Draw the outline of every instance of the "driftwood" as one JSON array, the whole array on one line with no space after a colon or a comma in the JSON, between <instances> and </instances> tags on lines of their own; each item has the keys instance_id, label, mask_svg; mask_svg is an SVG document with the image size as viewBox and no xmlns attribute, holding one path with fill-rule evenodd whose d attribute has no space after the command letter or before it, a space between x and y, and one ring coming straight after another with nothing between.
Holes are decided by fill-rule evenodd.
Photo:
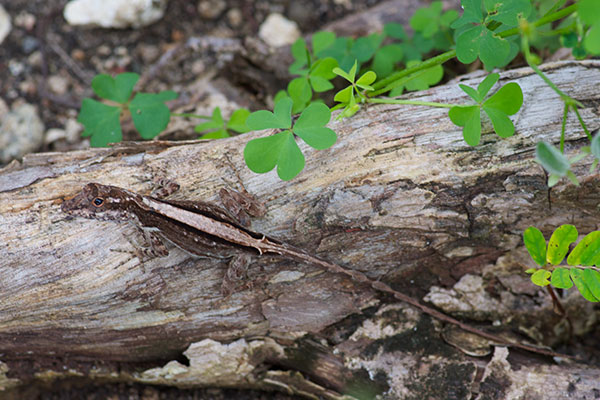
<instances>
[{"instance_id":1,"label":"driftwood","mask_svg":"<svg viewBox=\"0 0 600 400\"><path fill-rule=\"evenodd\" d=\"M99 181L148 194L153 177L166 176L183 186L173 198L216 200L219 187L245 188L268 207L266 217L253 221L252 229L312 251L319 256L364 273L454 315L501 334L520 333L518 340L553 346L565 342L568 330L545 292L531 285L523 271L530 266L522 248L522 230L534 224L547 235L558 225L571 222L583 233L598 229L599 175L589 175L587 161L574 169L583 184L578 188L564 181L548 191L544 170L533 160L537 141L558 141L562 112L561 100L528 67L502 73L500 83L518 81L524 92L524 107L514 118L517 135L500 140L485 121L482 143L473 149L465 144L460 130L447 119L447 110L407 106L372 106L348 120L329 123L340 137L332 148L318 152L301 145L308 162L303 172L291 182L280 182L274 172L257 176L244 166L241 152L246 141L268 133L255 132L227 140L177 143L159 142L124 144L108 149L32 155L0 172L0 389L21 385L35 377L49 379L72 376L188 387L217 386L283 390L309 397L336 398L347 392L361 398L387 391L392 398L503 398L590 398L600 389L598 368L567 360L562 363L480 341L466 340L448 327L344 277L273 256L255 257L243 284L227 298L220 291L227 261L193 257L175 248L169 256L141 263L134 253L137 231L127 224L68 218L59 210L62 200L75 194L86 182ZM548 63L542 69L563 90L587 106L580 113L591 129L599 128L597 101L600 85L599 61ZM563 301L572 314L574 335L592 331L598 313L573 290ZM413 99L457 103L469 101L455 82L406 97ZM587 143L574 115L567 122L569 154ZM483 77L479 74L461 82L475 87Z\"/></svg>"}]
</instances>

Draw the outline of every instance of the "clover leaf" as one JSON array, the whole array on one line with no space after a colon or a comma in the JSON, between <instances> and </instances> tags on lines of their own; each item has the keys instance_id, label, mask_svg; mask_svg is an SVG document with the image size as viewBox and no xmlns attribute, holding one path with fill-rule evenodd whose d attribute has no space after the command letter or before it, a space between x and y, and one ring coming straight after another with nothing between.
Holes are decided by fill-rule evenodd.
<instances>
[{"instance_id":1,"label":"clover leaf","mask_svg":"<svg viewBox=\"0 0 600 400\"><path fill-rule=\"evenodd\" d=\"M307 107L297 120L292 130L297 135L310 146L319 150L325 149L330 147L336 142L337 138L336 134L332 129L325 127L331 117L331 112L327 106L321 103L313 103Z\"/></svg>"},{"instance_id":2,"label":"clover leaf","mask_svg":"<svg viewBox=\"0 0 600 400\"><path fill-rule=\"evenodd\" d=\"M262 138L254 139L247 143L244 152L244 158L247 165L253 172L260 173L265 173L270 171L277 165L277 173L280 179L285 180L291 180L303 169L305 162L304 157L294 139L293 134L289 131L284 131L273 135Z\"/></svg>"},{"instance_id":3,"label":"clover leaf","mask_svg":"<svg viewBox=\"0 0 600 400\"><path fill-rule=\"evenodd\" d=\"M139 93L130 101L133 89L139 78L139 74L131 73L122 73L113 78L106 74L97 75L92 81L92 89L99 97L120 104L118 105L108 105L89 98L82 99L82 106L77 120L84 125L83 137L90 136L90 144L94 147L101 147L122 140L122 131L119 120L126 110L130 112L134 125L144 139L151 139L163 130L168 124L170 117L170 111L164 102L177 98L177 93L170 91L164 91L157 94L145 93Z\"/></svg>"},{"instance_id":4,"label":"clover leaf","mask_svg":"<svg viewBox=\"0 0 600 400\"><path fill-rule=\"evenodd\" d=\"M203 139L217 139L226 138L231 136L230 130L240 133L244 133L250 131L246 124L246 120L250 113L247 109L243 108L238 109L233 112L228 121L225 121L222 116L221 111L219 107L216 106L209 121L196 125L194 129L197 132L201 132L208 131L200 137Z\"/></svg>"},{"instance_id":5,"label":"clover leaf","mask_svg":"<svg viewBox=\"0 0 600 400\"><path fill-rule=\"evenodd\" d=\"M290 98L285 98L275 104L273 112L265 110L261 110L251 113L247 118L246 123L250 129L254 130L273 129L289 129L291 126L291 114L292 102Z\"/></svg>"},{"instance_id":6,"label":"clover leaf","mask_svg":"<svg viewBox=\"0 0 600 400\"><path fill-rule=\"evenodd\" d=\"M432 38L436 33L440 31L440 27L449 27L452 22L457 19L459 13L455 10L449 10L442 14L442 10L443 6L441 1L433 1L429 7L417 9L410 20L410 25L416 32L420 32L425 38Z\"/></svg>"},{"instance_id":7,"label":"clover leaf","mask_svg":"<svg viewBox=\"0 0 600 400\"><path fill-rule=\"evenodd\" d=\"M335 132L325 126L331 118L331 113L328 107L321 103L310 104L299 116L293 127L291 125L292 100L288 97L283 97L275 106L273 113L263 110L252 113L247 119L246 123L250 129L260 130L265 129L284 129L282 131L270 136L249 141L244 150L244 156L246 163L251 170L257 173L264 173L270 171L277 166L277 173L281 180L290 180L299 174L305 164L305 159L295 140L295 134L315 149L324 149L333 145L337 138Z\"/></svg>"},{"instance_id":8,"label":"clover leaf","mask_svg":"<svg viewBox=\"0 0 600 400\"><path fill-rule=\"evenodd\" d=\"M479 143L481 135L481 110L491 119L494 130L499 136L504 138L512 136L515 132L515 128L508 116L517 113L521 106L523 101L523 95L520 86L516 83L512 82L505 85L486 100L483 100L491 88L499 80L499 75L494 73L487 76L478 86L477 90L465 85L459 85L463 91L477 103L476 105L461 105L452 107L449 111L449 116L452 122L457 125L463 127L463 136L468 145L474 146Z\"/></svg>"},{"instance_id":9,"label":"clover leaf","mask_svg":"<svg viewBox=\"0 0 600 400\"><path fill-rule=\"evenodd\" d=\"M382 78L387 76L393 72L396 63L402 60L403 56L403 47L397 44L390 44L380 48L375 55L372 64L372 68L376 75Z\"/></svg>"},{"instance_id":10,"label":"clover leaf","mask_svg":"<svg viewBox=\"0 0 600 400\"><path fill-rule=\"evenodd\" d=\"M578 3L578 13L579 19L589 27L583 39L583 46L588 53L595 54L600 54L600 2L597 0L580 0Z\"/></svg>"},{"instance_id":11,"label":"clover leaf","mask_svg":"<svg viewBox=\"0 0 600 400\"><path fill-rule=\"evenodd\" d=\"M460 0L464 11L462 16L451 24L451 28L458 28L456 42L456 54L460 62L469 64L479 57L487 70L506 65L518 52L516 45L501 37L495 33L507 28L517 26L519 18L527 18L532 11L531 0L483 0L486 16L482 11L482 0ZM491 25L500 23L503 29L490 29Z\"/></svg>"},{"instance_id":12,"label":"clover leaf","mask_svg":"<svg viewBox=\"0 0 600 400\"><path fill-rule=\"evenodd\" d=\"M77 121L84 125L83 137L91 136L90 143L92 147L103 147L108 145L108 143L114 143L122 140L122 132L119 117L121 111L120 107L110 106L89 98L82 99L82 106Z\"/></svg>"},{"instance_id":13,"label":"clover leaf","mask_svg":"<svg viewBox=\"0 0 600 400\"><path fill-rule=\"evenodd\" d=\"M288 84L287 91L290 97L293 101L292 113L297 113L303 110L310 102L313 96L313 92L323 92L331 89L335 86L329 81L336 76L332 71L338 65L336 60L331 57L327 57L315 61L309 69L302 69L296 70L295 74L302 75L294 79Z\"/></svg>"},{"instance_id":14,"label":"clover leaf","mask_svg":"<svg viewBox=\"0 0 600 400\"><path fill-rule=\"evenodd\" d=\"M177 98L177 94L173 91L168 91L163 91L157 94L151 93L137 93L129 105L133 121L136 128L144 139L151 139L166 128L170 117L170 109L163 103Z\"/></svg>"},{"instance_id":15,"label":"clover leaf","mask_svg":"<svg viewBox=\"0 0 600 400\"><path fill-rule=\"evenodd\" d=\"M139 79L139 75L135 73L129 73L127 72L119 74L114 78L107 74L100 74L94 77L91 84L93 91L101 98L114 101L118 103L123 103L129 100L135 85Z\"/></svg>"}]
</instances>

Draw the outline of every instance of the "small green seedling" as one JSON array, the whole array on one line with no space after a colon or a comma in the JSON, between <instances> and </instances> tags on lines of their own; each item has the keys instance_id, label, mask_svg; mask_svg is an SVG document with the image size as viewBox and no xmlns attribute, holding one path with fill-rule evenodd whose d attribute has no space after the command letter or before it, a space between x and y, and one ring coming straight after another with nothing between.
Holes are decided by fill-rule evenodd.
<instances>
[{"instance_id":1,"label":"small green seedling","mask_svg":"<svg viewBox=\"0 0 600 400\"><path fill-rule=\"evenodd\" d=\"M361 108L357 103L357 96L361 103L367 100L366 98L360 89L367 91L371 91L374 89L369 85L374 82L376 78L376 74L372 71L368 71L355 81L357 69L357 62L356 60L353 66L348 73L339 68L335 68L333 72L350 82L350 86L337 92L334 98L334 100L340 103L331 109L333 110L343 108L345 109L338 115L337 119L340 119L354 115Z\"/></svg>"},{"instance_id":2,"label":"small green seedling","mask_svg":"<svg viewBox=\"0 0 600 400\"><path fill-rule=\"evenodd\" d=\"M275 134L262 138L254 139L248 142L244 150L244 158L249 168L256 173L267 173L277 166L277 173L281 180L290 180L299 174L304 167L305 161L304 156L296 142L295 136L299 137L310 146L316 149L325 149L330 147L338 140L335 132L325 126L330 120L331 113L328 107L321 103L310 104L301 114L293 126L291 117L292 101L289 97L285 97L275 104L273 112L262 110L254 112L247 118L246 123L251 130L278 129L283 130Z\"/></svg>"},{"instance_id":3,"label":"small green seedling","mask_svg":"<svg viewBox=\"0 0 600 400\"><path fill-rule=\"evenodd\" d=\"M524 243L531 257L541 268L533 268L525 271L530 274L533 283L541 287L549 285L561 289L568 289L575 285L584 298L592 302L600 302L600 273L597 268L600 264L600 231L594 231L585 236L570 253L567 259L568 267L560 266L569 250L569 246L577 240L579 234L573 225L562 225L554 231L547 245L544 237L540 230L534 227L527 228L523 234Z\"/></svg>"},{"instance_id":4,"label":"small green seedling","mask_svg":"<svg viewBox=\"0 0 600 400\"><path fill-rule=\"evenodd\" d=\"M499 80L499 75L495 73L488 75L478 86L477 90L468 86L460 84L461 89L469 95L477 104L475 105L462 105L452 107L449 111L449 116L452 122L457 125L463 127L463 135L466 142L471 146L475 146L479 143L481 135L481 111L485 112L492 122L494 130L499 136L504 138L512 136L515 132L515 128L508 116L517 113L523 102L523 95L520 86L516 83L512 82L507 84L502 87L493 95L488 98L484 101L485 97L494 84Z\"/></svg>"},{"instance_id":5,"label":"small green seedling","mask_svg":"<svg viewBox=\"0 0 600 400\"><path fill-rule=\"evenodd\" d=\"M81 136L91 136L90 142L92 147L102 147L122 140L122 131L120 121L121 117L128 111L131 115L134 125L143 139L151 139L166 128L170 118L170 112L164 102L178 98L174 91L163 91L157 94L147 93L137 93L131 101L130 99L135 85L139 79L139 75L135 73L122 73L113 78L106 74L97 75L92 81L92 89L100 97L118 105L110 105L88 98L83 99L78 121L84 125L85 129Z\"/></svg>"},{"instance_id":6,"label":"small green seedling","mask_svg":"<svg viewBox=\"0 0 600 400\"><path fill-rule=\"evenodd\" d=\"M238 133L245 133L251 131L246 124L246 118L250 115L250 111L244 108L237 109L233 112L228 121L224 120L219 107L216 106L209 121L199 124L195 126L195 131L200 133L205 132L200 138L203 139L218 139L230 137L232 136L231 131Z\"/></svg>"},{"instance_id":7,"label":"small green seedling","mask_svg":"<svg viewBox=\"0 0 600 400\"><path fill-rule=\"evenodd\" d=\"M537 144L536 149L536 161L541 164L548 173L548 186L552 188L561 178L566 177L574 184L578 187L579 183L575 175L570 169L572 165L591 154L594 158L590 170L590 174L594 173L600 159L600 133L597 132L592 138L590 146L584 146L580 148L580 153L574 157L570 159L562 152L551 144L542 141Z\"/></svg>"}]
</instances>

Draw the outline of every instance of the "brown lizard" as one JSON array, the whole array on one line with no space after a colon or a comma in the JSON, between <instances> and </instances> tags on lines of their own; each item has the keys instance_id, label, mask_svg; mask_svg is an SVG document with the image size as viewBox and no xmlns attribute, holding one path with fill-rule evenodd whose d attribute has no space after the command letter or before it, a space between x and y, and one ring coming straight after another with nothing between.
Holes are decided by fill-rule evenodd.
<instances>
[{"instance_id":1,"label":"brown lizard","mask_svg":"<svg viewBox=\"0 0 600 400\"><path fill-rule=\"evenodd\" d=\"M184 250L194 255L224 258L221 254L230 254L233 247L246 250L255 249L259 254L274 253L302 262L316 265L329 271L346 275L356 282L369 285L374 289L391 294L394 298L412 305L425 313L442 321L453 324L464 330L489 339L494 342L549 356L564 357L568 356L534 346L510 341L488 332L473 327L423 304L416 299L395 290L383 282L370 279L362 272L346 268L314 256L303 250L251 231L239 224L229 212L213 204L199 201L179 201L165 200L150 196L141 195L122 188L96 183L88 183L77 196L62 203L62 210L71 215L102 220L133 221L150 237L152 243L161 243L156 239L156 234ZM165 256L168 252L165 247L154 250L154 255Z\"/></svg>"}]
</instances>

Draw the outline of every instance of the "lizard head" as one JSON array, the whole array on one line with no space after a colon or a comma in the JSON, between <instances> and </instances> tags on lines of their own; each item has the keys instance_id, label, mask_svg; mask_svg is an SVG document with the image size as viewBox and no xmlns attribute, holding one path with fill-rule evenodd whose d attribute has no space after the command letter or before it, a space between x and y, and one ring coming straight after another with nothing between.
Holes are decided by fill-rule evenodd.
<instances>
[{"instance_id":1,"label":"lizard head","mask_svg":"<svg viewBox=\"0 0 600 400\"><path fill-rule=\"evenodd\" d=\"M87 183L76 196L63 202L61 207L62 211L70 215L93 219L106 220L126 220L131 218L131 212L130 207L135 207L138 203L134 200L139 196L136 194L117 187L95 183Z\"/></svg>"}]
</instances>

